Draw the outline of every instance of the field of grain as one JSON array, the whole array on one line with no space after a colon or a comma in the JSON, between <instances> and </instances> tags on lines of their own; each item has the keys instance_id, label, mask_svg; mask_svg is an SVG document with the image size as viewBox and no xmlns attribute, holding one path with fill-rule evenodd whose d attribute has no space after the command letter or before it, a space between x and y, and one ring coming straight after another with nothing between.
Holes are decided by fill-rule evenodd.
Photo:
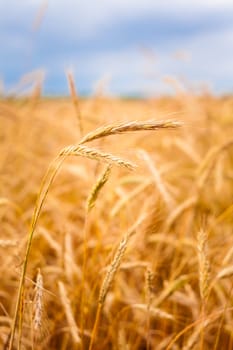
<instances>
[{"instance_id":1,"label":"field of grain","mask_svg":"<svg viewBox=\"0 0 233 350\"><path fill-rule=\"evenodd\" d=\"M0 210L1 230L0 245L1 255L0 274L0 344L3 349L78 349L150 350L233 349L233 134L233 98L227 97L218 99L206 94L203 98L181 93L178 97L143 100L121 100L99 97L78 101L76 97L64 99L41 99L37 96L28 99L0 100Z\"/></svg>"}]
</instances>

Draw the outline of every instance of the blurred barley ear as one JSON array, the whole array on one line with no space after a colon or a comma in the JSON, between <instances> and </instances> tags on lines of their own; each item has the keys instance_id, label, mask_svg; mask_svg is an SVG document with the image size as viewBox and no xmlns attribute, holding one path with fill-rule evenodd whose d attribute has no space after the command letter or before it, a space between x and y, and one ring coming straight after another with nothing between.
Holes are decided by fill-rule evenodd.
<instances>
[{"instance_id":1,"label":"blurred barley ear","mask_svg":"<svg viewBox=\"0 0 233 350\"><path fill-rule=\"evenodd\" d=\"M150 315L152 299L153 288L154 280L154 275L150 266L148 265L146 269L145 278L145 289L146 295L147 313L147 330L146 345L146 349L149 350L150 346L150 330L151 324Z\"/></svg>"},{"instance_id":2,"label":"blurred barley ear","mask_svg":"<svg viewBox=\"0 0 233 350\"><path fill-rule=\"evenodd\" d=\"M81 114L79 101L76 90L75 83L73 76L71 72L68 72L67 75L68 82L71 95L74 107L78 122L79 129L80 135L81 137L83 134L83 123Z\"/></svg>"},{"instance_id":3,"label":"blurred barley ear","mask_svg":"<svg viewBox=\"0 0 233 350\"><path fill-rule=\"evenodd\" d=\"M41 328L42 324L43 303L43 278L39 268L37 274L35 290L34 304L34 308L33 327L36 332L37 331Z\"/></svg>"},{"instance_id":4,"label":"blurred barley ear","mask_svg":"<svg viewBox=\"0 0 233 350\"><path fill-rule=\"evenodd\" d=\"M81 344L81 339L79 335L79 330L77 326L73 315L69 298L68 298L66 290L63 282L59 281L58 283L61 300L65 313L67 320L68 323L70 328L70 332L72 336L73 340L75 344Z\"/></svg>"},{"instance_id":5,"label":"blurred barley ear","mask_svg":"<svg viewBox=\"0 0 233 350\"><path fill-rule=\"evenodd\" d=\"M210 281L210 263L208 253L208 236L205 230L201 229L200 229L197 236L198 261L199 267L199 281L200 295L203 303L205 304L206 301L209 293Z\"/></svg>"},{"instance_id":6,"label":"blurred barley ear","mask_svg":"<svg viewBox=\"0 0 233 350\"><path fill-rule=\"evenodd\" d=\"M43 327L44 307L44 300L43 281L43 277L39 268L37 274L36 278L36 282L34 290L34 296L32 304L32 316L33 314L32 321L32 337L33 347L36 340L41 338L41 336L43 333Z\"/></svg>"}]
</instances>

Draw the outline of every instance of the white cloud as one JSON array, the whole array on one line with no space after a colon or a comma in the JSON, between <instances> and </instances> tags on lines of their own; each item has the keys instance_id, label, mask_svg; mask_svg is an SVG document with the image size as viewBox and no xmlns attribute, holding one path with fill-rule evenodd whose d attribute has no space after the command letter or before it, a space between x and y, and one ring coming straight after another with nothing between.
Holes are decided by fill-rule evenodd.
<instances>
[{"instance_id":1,"label":"white cloud","mask_svg":"<svg viewBox=\"0 0 233 350\"><path fill-rule=\"evenodd\" d=\"M74 32L72 34L69 30L69 35L87 37L95 35L100 31L105 30L112 22L116 22L121 19L126 19L128 20L150 15L158 16L164 16L171 19L178 17L182 17L187 20L188 18L192 19L195 14L204 14L213 11L233 11L233 4L232 0L197 0L193 1L181 0L94 0L50 0L47 15L52 24L59 32L65 36L67 27Z\"/></svg>"},{"instance_id":2,"label":"white cloud","mask_svg":"<svg viewBox=\"0 0 233 350\"><path fill-rule=\"evenodd\" d=\"M148 60L139 50L134 49L110 50L106 50L95 53L94 57L90 56L81 57L77 55L72 58L72 61L63 58L60 68L62 72L71 65L74 69L78 81L80 76L85 72L88 80L91 76L92 82L107 75L112 77L110 84L111 91L116 93L145 92L158 92L162 93L169 90L166 85L162 82L165 76L183 77L192 84L206 83L213 87L214 92L222 92L232 90L233 86L230 81L233 76L233 68L232 64L233 50L233 30L229 29L217 34L215 33L208 33L197 36L190 42L188 37L184 43L183 41L185 51L189 54L190 58L186 62L177 60L174 56L174 51L165 52L157 48L151 47L157 54L155 59Z\"/></svg>"},{"instance_id":3,"label":"white cloud","mask_svg":"<svg viewBox=\"0 0 233 350\"><path fill-rule=\"evenodd\" d=\"M113 92L129 93L131 91L138 92L149 91L166 91L166 87L161 82L163 75L184 75L193 81L205 80L212 82L216 89L232 89L228 78L233 76L232 60L233 56L233 20L230 27L229 22L229 17L233 10L233 0L198 0L194 1L188 0L55 0L48 0L48 6L39 29L45 32L45 40L47 35L57 39L56 46L62 45L65 39L80 38L88 44L89 39L96 39L96 47L87 54L84 47L83 52L78 53L75 47L69 52L59 51L57 46L57 56L46 57L46 46L43 61L47 70L52 76L56 76L57 72L63 73L68 66L73 66L78 80L81 75L91 83L107 74L112 76L111 88ZM99 49L98 40L101 34L119 21L124 20L129 21L141 18L165 18L169 26L169 20L180 19L188 22L200 15L210 17L214 14L217 19L219 14L228 17L228 28L216 28L206 32L198 31L192 37L184 36L171 46L171 42L165 49L163 44L159 43L157 47L152 47L156 54L156 62L149 62L138 50L128 47L110 50L103 46ZM0 40L4 48L0 63L0 68L8 67L11 59L14 65L20 64L18 57L25 57L23 53L32 47L34 37L31 36L33 22L47 2L43 0L26 0L22 1L14 0L0 1ZM186 51L190 54L191 59L186 62L180 62L175 59L172 51L175 46ZM24 27L24 31L18 33L18 27ZM153 76L149 81L148 77L148 71ZM53 42L49 41L47 45L53 46ZM1 63L4 57L5 62ZM11 58L6 59L7 55Z\"/></svg>"},{"instance_id":4,"label":"white cloud","mask_svg":"<svg viewBox=\"0 0 233 350\"><path fill-rule=\"evenodd\" d=\"M195 14L204 14L212 11L216 12L221 11L233 11L233 4L232 0L188 0L94 0L26 0L22 1L14 0L0 1L0 14L1 22L5 23L9 20L13 22L27 21L32 23L42 8L48 5L45 13L44 20L49 28L55 32L59 33L63 36L69 35L85 37L96 35L100 31L104 30L113 22L123 19L128 20L150 15L158 16L165 16L172 19L176 18L177 16L192 19Z\"/></svg>"}]
</instances>

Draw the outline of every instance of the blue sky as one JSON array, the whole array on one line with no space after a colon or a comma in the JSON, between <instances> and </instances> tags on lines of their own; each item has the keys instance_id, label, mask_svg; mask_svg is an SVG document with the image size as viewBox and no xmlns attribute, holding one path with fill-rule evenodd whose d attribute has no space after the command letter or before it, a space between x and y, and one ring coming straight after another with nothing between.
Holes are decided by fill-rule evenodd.
<instances>
[{"instance_id":1,"label":"blue sky","mask_svg":"<svg viewBox=\"0 0 233 350\"><path fill-rule=\"evenodd\" d=\"M172 92L172 87L168 82L170 78L180 81L181 85L186 85L199 92L203 86L207 86L215 93L233 93L233 0L227 0L113 0L41 0L0 0L0 77L2 89L7 92L21 90L23 85L27 85L44 76L44 93L59 95L69 93L65 74L70 69L75 77L77 88L80 93L92 93L102 88L106 93L124 95L159 95Z\"/></svg>"}]
</instances>

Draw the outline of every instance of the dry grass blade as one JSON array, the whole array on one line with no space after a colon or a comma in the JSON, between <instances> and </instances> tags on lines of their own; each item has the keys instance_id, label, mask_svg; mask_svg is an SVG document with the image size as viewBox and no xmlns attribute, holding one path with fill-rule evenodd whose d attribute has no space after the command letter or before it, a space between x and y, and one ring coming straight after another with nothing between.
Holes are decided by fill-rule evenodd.
<instances>
[{"instance_id":1,"label":"dry grass blade","mask_svg":"<svg viewBox=\"0 0 233 350\"><path fill-rule=\"evenodd\" d=\"M166 222L165 229L166 232L170 230L171 227L175 222L185 211L189 210L194 206L196 205L197 201L197 197L196 195L189 198L187 199L179 205L173 210L171 212L168 217Z\"/></svg>"},{"instance_id":2,"label":"dry grass blade","mask_svg":"<svg viewBox=\"0 0 233 350\"><path fill-rule=\"evenodd\" d=\"M79 330L76 324L72 311L70 303L70 301L68 298L66 290L64 285L63 282L59 281L58 283L61 300L63 305L68 323L70 327L70 331L74 342L76 344L81 344L81 339L79 335Z\"/></svg>"},{"instance_id":3,"label":"dry grass blade","mask_svg":"<svg viewBox=\"0 0 233 350\"><path fill-rule=\"evenodd\" d=\"M192 350L197 343L200 337L201 332L203 331L203 327L206 328L211 322L211 320L207 319L200 324L202 325L198 325L195 330L194 330L192 334L185 345L184 344L183 350Z\"/></svg>"},{"instance_id":4,"label":"dry grass blade","mask_svg":"<svg viewBox=\"0 0 233 350\"><path fill-rule=\"evenodd\" d=\"M156 299L153 304L154 304L157 306L158 306L162 303L171 295L177 290L182 287L186 284L188 280L188 276L184 275L179 277L175 280L170 282L167 287L163 290L159 297L157 298Z\"/></svg>"},{"instance_id":5,"label":"dry grass blade","mask_svg":"<svg viewBox=\"0 0 233 350\"><path fill-rule=\"evenodd\" d=\"M144 182L137 187L130 193L126 196L123 196L116 204L112 209L111 211L111 215L112 217L116 216L123 207L128 203L130 203L130 201L135 200L135 197L142 192L151 184L151 180L149 179L150 180L145 180L145 182Z\"/></svg>"},{"instance_id":6,"label":"dry grass blade","mask_svg":"<svg viewBox=\"0 0 233 350\"><path fill-rule=\"evenodd\" d=\"M178 250L181 249L181 250L185 248L186 249L191 248L195 250L196 248L196 242L190 238L179 239L181 240L177 241L177 240L175 237L168 235L163 234L165 233L159 233L152 235L148 238L148 242L155 243L160 242L165 244L166 245L170 245L174 247Z\"/></svg>"},{"instance_id":7,"label":"dry grass blade","mask_svg":"<svg viewBox=\"0 0 233 350\"><path fill-rule=\"evenodd\" d=\"M176 318L170 314L158 308L152 307L150 307L149 312L150 316L154 318L160 318L169 320L173 320ZM132 307L133 309L137 309L145 312L146 313L148 312L148 308L147 305L143 304L133 304Z\"/></svg>"},{"instance_id":8,"label":"dry grass blade","mask_svg":"<svg viewBox=\"0 0 233 350\"><path fill-rule=\"evenodd\" d=\"M155 165L153 161L147 152L140 150L139 152L141 156L142 156L148 167L153 176L153 177L156 187L158 190L166 205L169 207L174 203L174 200L168 191L164 182L162 179L160 174Z\"/></svg>"},{"instance_id":9,"label":"dry grass blade","mask_svg":"<svg viewBox=\"0 0 233 350\"><path fill-rule=\"evenodd\" d=\"M208 179L216 164L217 160L219 156L220 155L231 147L233 146L233 140L231 139L220 146L213 147L209 152L203 161L199 169L198 174L198 179L197 184L199 188L200 189L204 188L204 186L208 180Z\"/></svg>"},{"instance_id":10,"label":"dry grass blade","mask_svg":"<svg viewBox=\"0 0 233 350\"><path fill-rule=\"evenodd\" d=\"M233 274L233 266L229 266L224 268L217 274L216 278L218 279L222 279L224 278L231 277Z\"/></svg>"},{"instance_id":11,"label":"dry grass blade","mask_svg":"<svg viewBox=\"0 0 233 350\"><path fill-rule=\"evenodd\" d=\"M150 121L135 121L124 123L109 125L102 127L99 128L89 133L85 136L84 136L80 142L80 144L82 144L101 138L113 135L127 133L129 132L142 131L156 130L163 129L176 129L182 126L182 122L170 120L158 121L148 120Z\"/></svg>"},{"instance_id":12,"label":"dry grass blade","mask_svg":"<svg viewBox=\"0 0 233 350\"><path fill-rule=\"evenodd\" d=\"M102 152L93 148L90 148L85 146L81 146L77 145L79 146L69 146L65 148L60 152L60 156L80 156L100 161L110 163L108 164L113 164L118 166L127 168L127 169L131 170L135 169L135 165L130 162L123 159L115 156L109 153Z\"/></svg>"}]
</instances>

